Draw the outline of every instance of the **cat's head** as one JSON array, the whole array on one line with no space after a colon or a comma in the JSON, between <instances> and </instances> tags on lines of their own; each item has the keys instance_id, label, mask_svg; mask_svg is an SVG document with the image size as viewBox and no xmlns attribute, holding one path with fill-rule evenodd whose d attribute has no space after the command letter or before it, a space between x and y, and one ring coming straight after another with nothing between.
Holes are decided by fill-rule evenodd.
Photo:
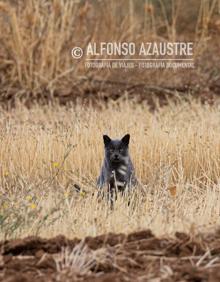
<instances>
[{"instance_id":1,"label":"cat's head","mask_svg":"<svg viewBox=\"0 0 220 282\"><path fill-rule=\"evenodd\" d=\"M105 157L106 155L107 160L114 164L121 163L126 163L128 158L128 152L130 136L129 134L126 134L122 139L118 140L119 139L113 140L107 135L103 135L103 138L105 150Z\"/></svg>"}]
</instances>

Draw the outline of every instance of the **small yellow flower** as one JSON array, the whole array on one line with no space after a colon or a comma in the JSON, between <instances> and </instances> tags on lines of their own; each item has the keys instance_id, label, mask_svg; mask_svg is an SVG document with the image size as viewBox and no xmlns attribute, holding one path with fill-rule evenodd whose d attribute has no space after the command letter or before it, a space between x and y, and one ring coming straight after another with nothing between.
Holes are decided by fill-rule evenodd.
<instances>
[{"instance_id":1,"label":"small yellow flower","mask_svg":"<svg viewBox=\"0 0 220 282\"><path fill-rule=\"evenodd\" d=\"M84 191L80 191L80 195L81 197L85 197L86 193Z\"/></svg>"},{"instance_id":2,"label":"small yellow flower","mask_svg":"<svg viewBox=\"0 0 220 282\"><path fill-rule=\"evenodd\" d=\"M54 168L58 168L59 167L59 163L57 162L53 162L52 164Z\"/></svg>"},{"instance_id":3,"label":"small yellow flower","mask_svg":"<svg viewBox=\"0 0 220 282\"><path fill-rule=\"evenodd\" d=\"M3 170L3 175L4 177L8 177L9 175L9 173L6 169L4 172Z\"/></svg>"},{"instance_id":4,"label":"small yellow flower","mask_svg":"<svg viewBox=\"0 0 220 282\"><path fill-rule=\"evenodd\" d=\"M35 203L31 203L30 206L31 209L36 209L37 205Z\"/></svg>"},{"instance_id":5,"label":"small yellow flower","mask_svg":"<svg viewBox=\"0 0 220 282\"><path fill-rule=\"evenodd\" d=\"M70 193L66 191L65 193L64 191L64 197L67 198L68 198L69 194Z\"/></svg>"},{"instance_id":6,"label":"small yellow flower","mask_svg":"<svg viewBox=\"0 0 220 282\"><path fill-rule=\"evenodd\" d=\"M32 196L31 195L27 195L26 198L27 201L31 201L32 200Z\"/></svg>"}]
</instances>

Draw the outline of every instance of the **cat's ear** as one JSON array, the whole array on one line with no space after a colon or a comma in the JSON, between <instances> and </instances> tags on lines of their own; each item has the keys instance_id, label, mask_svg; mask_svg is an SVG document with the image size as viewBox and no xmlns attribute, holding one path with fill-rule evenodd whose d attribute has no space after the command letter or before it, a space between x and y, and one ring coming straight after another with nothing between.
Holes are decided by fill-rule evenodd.
<instances>
[{"instance_id":1,"label":"cat's ear","mask_svg":"<svg viewBox=\"0 0 220 282\"><path fill-rule=\"evenodd\" d=\"M111 141L111 138L107 135L103 135L103 139L105 147L106 146L108 146Z\"/></svg>"},{"instance_id":2,"label":"cat's ear","mask_svg":"<svg viewBox=\"0 0 220 282\"><path fill-rule=\"evenodd\" d=\"M131 134L126 134L121 140L124 145L128 146L129 145L130 135Z\"/></svg>"}]
</instances>

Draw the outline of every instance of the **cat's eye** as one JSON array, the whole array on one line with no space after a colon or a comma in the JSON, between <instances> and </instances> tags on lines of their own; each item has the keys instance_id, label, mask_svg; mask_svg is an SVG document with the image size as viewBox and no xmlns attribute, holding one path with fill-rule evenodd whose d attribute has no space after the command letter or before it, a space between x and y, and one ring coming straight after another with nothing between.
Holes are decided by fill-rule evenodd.
<instances>
[{"instance_id":1,"label":"cat's eye","mask_svg":"<svg viewBox=\"0 0 220 282\"><path fill-rule=\"evenodd\" d=\"M123 151L123 149L121 147L119 150L119 153L122 153Z\"/></svg>"}]
</instances>

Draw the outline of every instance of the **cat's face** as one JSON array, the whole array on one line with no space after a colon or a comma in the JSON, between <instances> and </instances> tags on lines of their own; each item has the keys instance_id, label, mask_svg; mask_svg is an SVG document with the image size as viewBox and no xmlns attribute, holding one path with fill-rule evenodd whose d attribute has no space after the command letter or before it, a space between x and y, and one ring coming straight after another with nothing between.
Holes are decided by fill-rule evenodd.
<instances>
[{"instance_id":1,"label":"cat's face","mask_svg":"<svg viewBox=\"0 0 220 282\"><path fill-rule=\"evenodd\" d=\"M130 137L129 133L120 140L112 140L109 136L105 135L103 135L103 137L105 148L105 155L108 161L114 164L116 164L125 163L128 156L128 148Z\"/></svg>"}]
</instances>

